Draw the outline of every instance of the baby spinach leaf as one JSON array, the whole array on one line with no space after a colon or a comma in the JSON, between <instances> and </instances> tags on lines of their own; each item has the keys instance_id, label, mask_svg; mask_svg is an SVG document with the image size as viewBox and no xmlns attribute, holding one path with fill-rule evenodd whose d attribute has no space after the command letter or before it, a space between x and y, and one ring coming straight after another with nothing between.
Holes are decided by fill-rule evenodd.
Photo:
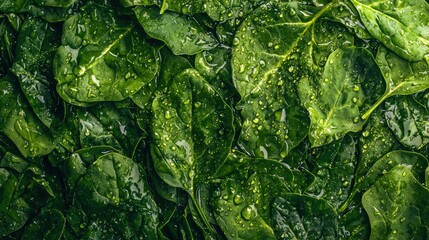
<instances>
[{"instance_id":1,"label":"baby spinach leaf","mask_svg":"<svg viewBox=\"0 0 429 240\"><path fill-rule=\"evenodd\" d=\"M102 6L89 3L82 12L71 17L64 23L62 41L62 45L58 49L53 63L55 79L58 81L57 90L61 97L69 103L86 107L89 103L101 101L117 101L122 100L138 91L144 85L153 79L157 71L158 65L153 47L149 46L142 35L128 19L117 16L112 10Z\"/></svg>"},{"instance_id":2,"label":"baby spinach leaf","mask_svg":"<svg viewBox=\"0 0 429 240\"><path fill-rule=\"evenodd\" d=\"M83 237L115 238L138 239L143 237L153 239L157 237L156 228L157 230L158 209L148 185L145 180L146 172L130 159L122 155L115 153L109 153L100 157L93 163L89 167L76 186L75 195L71 209L67 217L74 231Z\"/></svg>"},{"instance_id":3,"label":"baby spinach leaf","mask_svg":"<svg viewBox=\"0 0 429 240\"><path fill-rule=\"evenodd\" d=\"M156 97L152 105L151 134L152 139L151 146L151 153L156 171L165 182L172 186L187 190L195 204L195 187L198 181L202 181L207 177L216 173L217 169L221 167L229 152L234 135L234 128L232 122L232 112L229 106L225 103L217 92L194 70L189 69L176 76L168 88L167 92ZM203 215L201 215L206 225L210 226Z\"/></svg>"},{"instance_id":4,"label":"baby spinach leaf","mask_svg":"<svg viewBox=\"0 0 429 240\"><path fill-rule=\"evenodd\" d=\"M428 235L427 228L429 223L427 218L428 208L429 190L421 185L413 176L412 172L405 166L397 166L391 170L381 178L363 195L362 200L363 205L368 214L371 225L371 239L384 239L388 238L409 239L426 239Z\"/></svg>"},{"instance_id":5,"label":"baby spinach leaf","mask_svg":"<svg viewBox=\"0 0 429 240\"><path fill-rule=\"evenodd\" d=\"M379 179L393 168L398 165L405 166L410 170L419 181L424 182L425 176L425 170L428 165L428 160L422 155L417 153L398 150L388 153L379 159L368 171L365 176L359 179L358 180L348 198L346 203L350 203L355 197L359 199L361 198L361 194L373 186ZM343 204L341 211L345 209L347 204Z\"/></svg>"},{"instance_id":6,"label":"baby spinach leaf","mask_svg":"<svg viewBox=\"0 0 429 240\"><path fill-rule=\"evenodd\" d=\"M295 85L287 79L283 79L282 74L278 72L272 74L271 77L280 81L276 84L272 82L260 86L256 89L246 98L242 99L240 107L242 109L241 114L243 118L241 133L237 143L248 155L266 158L279 159L286 157L289 151L299 144L307 134L308 128L308 115L300 103L295 89Z\"/></svg>"},{"instance_id":7,"label":"baby spinach leaf","mask_svg":"<svg viewBox=\"0 0 429 240\"><path fill-rule=\"evenodd\" d=\"M12 75L7 75L0 79L0 87L3 91L3 93L0 97L0 102L3 102L4 104L0 113L0 130L12 140L24 157L33 157L45 155L51 152L55 146L53 139L49 131L31 110L19 88L16 85L16 80Z\"/></svg>"},{"instance_id":8,"label":"baby spinach leaf","mask_svg":"<svg viewBox=\"0 0 429 240\"><path fill-rule=\"evenodd\" d=\"M351 136L347 135L342 139L334 142L326 146L318 157L314 161L314 166L310 167L311 171L315 176L315 180L312 184L306 191L308 193L319 198L323 198L336 210L348 197L351 191L352 182L354 181L354 171L357 164L357 159L355 155L356 149L356 143Z\"/></svg>"},{"instance_id":9,"label":"baby spinach leaf","mask_svg":"<svg viewBox=\"0 0 429 240\"><path fill-rule=\"evenodd\" d=\"M312 81L309 77L301 79L298 88L302 102L309 112L311 123L309 137L313 147L320 146L342 137L349 131L356 132L362 129L364 122L360 118L362 110L364 110L368 98L377 93L375 89L368 89L364 87L368 84L373 84L377 82L380 77L378 69L369 52L360 48L347 48L343 49L338 49L330 54L323 72L322 76Z\"/></svg>"},{"instance_id":10,"label":"baby spinach leaf","mask_svg":"<svg viewBox=\"0 0 429 240\"><path fill-rule=\"evenodd\" d=\"M83 108L78 109L77 116L79 120L80 138L80 143L83 148L101 145L105 145L110 146L120 151L126 152L130 155L133 151L140 138L143 137L143 132L141 132L136 124L130 111L126 109L116 109L112 104L104 103L88 108L83 109Z\"/></svg>"},{"instance_id":11,"label":"baby spinach leaf","mask_svg":"<svg viewBox=\"0 0 429 240\"><path fill-rule=\"evenodd\" d=\"M356 170L356 182L361 182L362 178L364 178L368 171L378 159L385 155L389 152L398 147L395 137L388 127L385 117L385 112L380 106L370 117L359 138L359 145L360 149L359 153L360 159L359 164Z\"/></svg>"},{"instance_id":12,"label":"baby spinach leaf","mask_svg":"<svg viewBox=\"0 0 429 240\"><path fill-rule=\"evenodd\" d=\"M395 95L410 95L429 88L429 67L428 63L422 61L418 62L408 62L384 47L379 47L376 59L377 64L379 67L386 83L386 89L383 95L377 101L362 117L363 119L367 119L373 110L377 108L380 104L388 98Z\"/></svg>"},{"instance_id":13,"label":"baby spinach leaf","mask_svg":"<svg viewBox=\"0 0 429 240\"><path fill-rule=\"evenodd\" d=\"M234 133L232 122L232 111L215 90L194 70L189 69L176 76L168 89L167 94L156 97L152 105L153 114L152 118L151 133L153 140L153 144L151 149L155 167L163 180L175 187L180 187L192 192L194 182L194 178L214 174L221 165L228 154ZM216 141L222 138L225 140L220 142Z\"/></svg>"},{"instance_id":14,"label":"baby spinach leaf","mask_svg":"<svg viewBox=\"0 0 429 240\"><path fill-rule=\"evenodd\" d=\"M274 198L293 191L293 175L290 169L286 166L276 161L254 158L237 158L233 157L226 163L224 168L219 171L220 175L217 175L211 186L210 206L212 207L216 220L222 230L228 238L241 239L249 239L255 236L260 236L269 239L277 239L271 224L271 212L268 207ZM240 167L230 166L235 163ZM276 181L278 184L271 184ZM233 161L238 159L239 162Z\"/></svg>"},{"instance_id":15,"label":"baby spinach leaf","mask_svg":"<svg viewBox=\"0 0 429 240\"><path fill-rule=\"evenodd\" d=\"M358 240L365 239L369 239L370 233L370 225L369 221L368 216L361 204L357 205L351 210L346 213L340 217L340 227L341 235L342 239Z\"/></svg>"},{"instance_id":16,"label":"baby spinach leaf","mask_svg":"<svg viewBox=\"0 0 429 240\"><path fill-rule=\"evenodd\" d=\"M387 124L399 141L405 146L412 149L420 149L429 143L429 110L417 102L410 96L398 96L386 100L386 107L385 116Z\"/></svg>"},{"instance_id":17,"label":"baby spinach leaf","mask_svg":"<svg viewBox=\"0 0 429 240\"><path fill-rule=\"evenodd\" d=\"M294 194L286 194L280 197L275 198L271 206L272 216L272 220L277 239L338 239L338 224L337 215L334 209L326 202L324 200L304 195Z\"/></svg>"},{"instance_id":18,"label":"baby spinach leaf","mask_svg":"<svg viewBox=\"0 0 429 240\"><path fill-rule=\"evenodd\" d=\"M17 42L16 57L12 69L13 73L17 76L22 90L36 115L48 127L50 127L55 118L56 110L59 104L54 85L53 75L51 68L52 62L56 49L60 43L60 38L57 33L57 29L55 25L50 24L38 18L28 18L23 24L20 30Z\"/></svg>"},{"instance_id":19,"label":"baby spinach leaf","mask_svg":"<svg viewBox=\"0 0 429 240\"><path fill-rule=\"evenodd\" d=\"M232 82L232 71L229 59L230 59L231 55L231 50L227 48L221 47L217 47L211 50L198 53L195 57L195 68L223 97L225 101L230 102L237 94Z\"/></svg>"},{"instance_id":20,"label":"baby spinach leaf","mask_svg":"<svg viewBox=\"0 0 429 240\"><path fill-rule=\"evenodd\" d=\"M136 7L134 11L137 18L147 34L152 37L162 41L171 49L174 54L179 55L185 54L192 55L205 50L210 50L217 46L217 42L213 35L209 32L205 31L201 25L191 17L172 12L166 12L162 14L159 13L158 8L152 7Z\"/></svg>"},{"instance_id":21,"label":"baby spinach leaf","mask_svg":"<svg viewBox=\"0 0 429 240\"><path fill-rule=\"evenodd\" d=\"M31 223L25 228L22 238L25 239L37 239L56 240L60 239L63 233L65 225L66 220L62 213L58 210L52 209L53 210L48 210L41 213L33 219Z\"/></svg>"},{"instance_id":22,"label":"baby spinach leaf","mask_svg":"<svg viewBox=\"0 0 429 240\"><path fill-rule=\"evenodd\" d=\"M367 30L377 39L390 49L400 56L410 61L418 61L429 58L429 33L426 29L429 22L428 14L429 12L429 4L423 0L412 0L407 4L403 4L399 2L391 1L363 0L350 0L355 6Z\"/></svg>"}]
</instances>

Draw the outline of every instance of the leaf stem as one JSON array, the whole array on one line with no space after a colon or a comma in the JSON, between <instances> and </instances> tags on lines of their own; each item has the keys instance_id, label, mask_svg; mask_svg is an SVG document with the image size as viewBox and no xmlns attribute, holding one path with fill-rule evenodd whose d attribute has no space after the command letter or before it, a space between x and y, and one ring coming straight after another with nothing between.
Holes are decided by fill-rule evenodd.
<instances>
[{"instance_id":1,"label":"leaf stem","mask_svg":"<svg viewBox=\"0 0 429 240\"><path fill-rule=\"evenodd\" d=\"M371 114L383 101L389 97L391 96L387 93L385 93L382 97L378 99L376 103L369 109L365 112L365 114L360 118L363 120L367 120Z\"/></svg>"},{"instance_id":2,"label":"leaf stem","mask_svg":"<svg viewBox=\"0 0 429 240\"><path fill-rule=\"evenodd\" d=\"M215 232L213 228L209 222L206 216L200 206L199 201L197 201L193 192L188 194L190 195L192 201L194 204L197 211L203 222L210 232L213 233Z\"/></svg>"}]
</instances>

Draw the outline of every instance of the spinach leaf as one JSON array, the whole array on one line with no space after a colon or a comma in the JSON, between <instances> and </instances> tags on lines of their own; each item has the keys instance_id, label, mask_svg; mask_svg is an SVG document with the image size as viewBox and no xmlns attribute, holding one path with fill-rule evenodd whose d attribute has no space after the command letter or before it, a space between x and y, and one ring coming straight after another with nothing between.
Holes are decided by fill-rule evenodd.
<instances>
[{"instance_id":1,"label":"spinach leaf","mask_svg":"<svg viewBox=\"0 0 429 240\"><path fill-rule=\"evenodd\" d=\"M226 48L222 47L217 47L211 50L198 53L195 57L195 68L223 97L225 101L230 102L236 98L237 94L232 82L232 71L229 59L230 59L231 55L231 49Z\"/></svg>"},{"instance_id":2,"label":"spinach leaf","mask_svg":"<svg viewBox=\"0 0 429 240\"><path fill-rule=\"evenodd\" d=\"M122 155L115 153L108 153L100 157L88 167L76 186L73 204L67 215L67 219L74 231L79 235L85 238L90 237L108 238L110 239L117 238L138 239L144 237L153 239L157 237L156 228L157 230L158 209L145 179L146 172L130 159Z\"/></svg>"},{"instance_id":3,"label":"spinach leaf","mask_svg":"<svg viewBox=\"0 0 429 240\"><path fill-rule=\"evenodd\" d=\"M323 200L304 195L292 194L286 194L283 196L275 199L272 204L272 220L275 228L277 239L334 239L338 238L338 226L337 215L335 211L328 203Z\"/></svg>"},{"instance_id":4,"label":"spinach leaf","mask_svg":"<svg viewBox=\"0 0 429 240\"><path fill-rule=\"evenodd\" d=\"M171 49L174 54L179 55L185 54L192 55L205 50L210 50L217 46L217 42L213 35L209 32L205 31L203 27L194 19L188 16L172 12L167 12L160 14L157 8L151 7L138 7L134 9L135 15L147 34L152 37L162 41Z\"/></svg>"},{"instance_id":5,"label":"spinach leaf","mask_svg":"<svg viewBox=\"0 0 429 240\"><path fill-rule=\"evenodd\" d=\"M189 69L176 76L165 94L157 96L152 104L151 135L152 139L151 150L155 168L162 179L171 186L182 188L188 192L194 202L196 201L194 192L196 184L211 175L215 174L217 170L223 163L228 154L234 135L234 128L232 122L232 112L229 106L225 103L217 92L194 70ZM208 228L210 226L205 219L205 216L201 216ZM223 139L220 143L217 139Z\"/></svg>"},{"instance_id":6,"label":"spinach leaf","mask_svg":"<svg viewBox=\"0 0 429 240\"><path fill-rule=\"evenodd\" d=\"M405 146L412 149L420 149L426 145L429 141L429 112L427 108L421 105L409 96L396 96L396 97L386 100L386 109L385 113L386 121L389 127L395 135L398 140Z\"/></svg>"},{"instance_id":7,"label":"spinach leaf","mask_svg":"<svg viewBox=\"0 0 429 240\"><path fill-rule=\"evenodd\" d=\"M0 89L2 89L3 93L0 97L0 101L4 103L4 104L0 113L0 130L13 141L21 153L25 157L33 157L45 155L51 152L55 145L52 137L49 131L46 127L31 110L19 88L16 84L16 80L12 75L7 75L0 79Z\"/></svg>"},{"instance_id":8,"label":"spinach leaf","mask_svg":"<svg viewBox=\"0 0 429 240\"><path fill-rule=\"evenodd\" d=\"M404 239L426 239L428 234L427 229L428 223L426 218L429 195L429 190L421 185L413 176L412 172L405 166L397 166L391 170L379 180L362 196L362 203L369 216L371 227L371 239L399 238Z\"/></svg>"},{"instance_id":9,"label":"spinach leaf","mask_svg":"<svg viewBox=\"0 0 429 240\"><path fill-rule=\"evenodd\" d=\"M56 26L48 23L38 18L27 18L23 24L20 30L17 42L16 57L12 69L13 73L17 76L22 90L36 115L49 128L56 117L55 114L59 104L57 95L54 89L54 82L51 67L56 48L59 46L60 38L57 34Z\"/></svg>"},{"instance_id":10,"label":"spinach leaf","mask_svg":"<svg viewBox=\"0 0 429 240\"><path fill-rule=\"evenodd\" d=\"M343 210L347 207L350 202L356 198L360 199L362 193L366 191L370 188L381 178L393 168L399 165L408 167L406 168L413 173L416 178L422 182L424 182L425 176L425 170L428 165L428 160L423 156L417 153L398 150L387 153L376 162L374 163L365 176L358 179L345 204L343 205L341 210Z\"/></svg>"},{"instance_id":11,"label":"spinach leaf","mask_svg":"<svg viewBox=\"0 0 429 240\"><path fill-rule=\"evenodd\" d=\"M65 225L66 220L62 213L58 210L52 209L54 210L48 210L41 213L33 219L31 223L25 228L22 238L25 239L40 239L55 240L60 239L63 233Z\"/></svg>"},{"instance_id":12,"label":"spinach leaf","mask_svg":"<svg viewBox=\"0 0 429 240\"><path fill-rule=\"evenodd\" d=\"M403 59L397 55L383 47L379 47L376 59L376 61L384 77L386 84L386 89L383 95L377 101L362 117L363 119L367 119L373 110L374 110L384 101L388 98L395 95L410 95L429 88L429 83L428 79L429 67L428 63L422 61L418 62L410 62Z\"/></svg>"},{"instance_id":13,"label":"spinach leaf","mask_svg":"<svg viewBox=\"0 0 429 240\"><path fill-rule=\"evenodd\" d=\"M410 61L419 61L425 59L429 62L428 58L429 50L429 41L428 43L429 32L427 31L429 7L428 1L420 0L413 0L404 5L399 2L391 1L361 0L350 0L355 6L367 30L377 39L390 49L400 56Z\"/></svg>"},{"instance_id":14,"label":"spinach leaf","mask_svg":"<svg viewBox=\"0 0 429 240\"><path fill-rule=\"evenodd\" d=\"M138 91L143 86L153 79L157 71L158 65L153 47L149 46L140 32L125 18L117 16L112 10L102 6L89 3L82 12L69 18L63 25L62 45L58 48L53 63L55 79L58 81L57 90L61 97L69 103L81 106L86 106L90 103L101 101L117 101L122 100ZM109 28L112 24L115 28Z\"/></svg>"},{"instance_id":15,"label":"spinach leaf","mask_svg":"<svg viewBox=\"0 0 429 240\"><path fill-rule=\"evenodd\" d=\"M130 157L140 138L144 136L143 132L140 131L134 120L131 112L126 109L117 109L110 104L106 103L94 106L90 108L80 109L77 110L77 116L79 120L79 128L80 132L79 134L80 144L83 148L102 145L110 146L120 151L127 152Z\"/></svg>"},{"instance_id":16,"label":"spinach leaf","mask_svg":"<svg viewBox=\"0 0 429 240\"><path fill-rule=\"evenodd\" d=\"M364 124L360 117L368 103L377 91L366 86L373 85L381 78L376 65L368 51L360 48L346 48L344 49L338 49L330 54L322 75L313 81L308 77L301 79L298 88L301 100L309 112L311 123L309 137L313 147L320 146L338 139L344 136L349 131L356 132L361 130Z\"/></svg>"},{"instance_id":17,"label":"spinach leaf","mask_svg":"<svg viewBox=\"0 0 429 240\"><path fill-rule=\"evenodd\" d=\"M58 181L57 176L53 177L53 173L46 170L46 166L40 163L34 164L26 162L18 156L8 153L0 160L0 224L0 237L6 237L10 234L22 228L34 215L40 208L46 205L56 197L61 198L60 191L53 193L52 189L59 190L53 187Z\"/></svg>"},{"instance_id":18,"label":"spinach leaf","mask_svg":"<svg viewBox=\"0 0 429 240\"><path fill-rule=\"evenodd\" d=\"M306 191L310 194L326 200L336 210L350 195L352 183L354 180L354 173L357 163L357 159L355 155L356 149L356 142L351 138L353 137L347 135L342 139L327 145L314 161L313 166L310 167L311 171L315 176L315 180L312 184Z\"/></svg>"}]
</instances>

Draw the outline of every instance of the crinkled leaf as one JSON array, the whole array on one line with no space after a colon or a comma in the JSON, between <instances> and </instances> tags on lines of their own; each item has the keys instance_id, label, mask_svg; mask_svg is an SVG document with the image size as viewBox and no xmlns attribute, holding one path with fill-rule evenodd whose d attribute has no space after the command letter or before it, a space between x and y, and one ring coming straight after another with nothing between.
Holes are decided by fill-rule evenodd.
<instances>
[{"instance_id":1,"label":"crinkled leaf","mask_svg":"<svg viewBox=\"0 0 429 240\"><path fill-rule=\"evenodd\" d=\"M387 124L399 141L405 146L412 149L420 149L429 143L429 111L426 107L421 105L410 96L398 96L386 100L386 105L385 116Z\"/></svg>"},{"instance_id":2,"label":"crinkled leaf","mask_svg":"<svg viewBox=\"0 0 429 240\"><path fill-rule=\"evenodd\" d=\"M66 221L66 220L62 213L58 210L52 209L53 210L48 210L41 213L33 219L31 223L25 228L22 238L25 239L33 239L38 240L36 239L56 240L60 239L63 233Z\"/></svg>"},{"instance_id":3,"label":"crinkled leaf","mask_svg":"<svg viewBox=\"0 0 429 240\"><path fill-rule=\"evenodd\" d=\"M278 239L338 239L338 224L337 215L335 211L326 201L305 195L293 194L286 194L279 197L275 198L271 206L272 215L271 218L277 238Z\"/></svg>"},{"instance_id":4,"label":"crinkled leaf","mask_svg":"<svg viewBox=\"0 0 429 240\"><path fill-rule=\"evenodd\" d=\"M429 190L421 185L413 176L412 172L405 166L397 166L391 170L381 178L363 195L362 200L363 205L368 214L371 225L371 239L387 239L391 238L398 239L427 239L428 235L428 229L429 221L427 217L429 213L429 209L427 207L429 203Z\"/></svg>"},{"instance_id":5,"label":"crinkled leaf","mask_svg":"<svg viewBox=\"0 0 429 240\"><path fill-rule=\"evenodd\" d=\"M55 146L53 138L49 131L31 110L25 98L15 83L16 79L9 75L8 75L0 79L0 89L2 89L3 93L0 97L0 102L4 103L0 112L0 128L15 144L23 156L28 157L32 157L45 155L51 152Z\"/></svg>"},{"instance_id":6,"label":"crinkled leaf","mask_svg":"<svg viewBox=\"0 0 429 240\"><path fill-rule=\"evenodd\" d=\"M69 222L76 233L86 238L90 236L102 238L121 238L132 239L147 238L154 239L157 235L156 230L158 222L158 209L145 178L146 172L130 159L122 155L115 153L110 153L100 157L93 163L88 168L86 172L76 185L74 202L67 217Z\"/></svg>"},{"instance_id":7,"label":"crinkled leaf","mask_svg":"<svg viewBox=\"0 0 429 240\"><path fill-rule=\"evenodd\" d=\"M419 61L429 57L429 33L428 29L429 21L429 3L424 0L413 0L405 2L391 1L367 0L350 0L355 6L366 28L371 35L383 43L387 47L402 57L410 61Z\"/></svg>"},{"instance_id":8,"label":"crinkled leaf","mask_svg":"<svg viewBox=\"0 0 429 240\"><path fill-rule=\"evenodd\" d=\"M103 6L92 4L88 4L82 12L69 18L63 25L62 45L58 48L53 65L55 78L58 82L57 91L64 100L76 105L85 106L92 102L105 101L117 101L122 100L138 91L143 86L152 80L157 72L158 64L156 60L154 47L149 46L141 33L128 19L117 16L113 11Z\"/></svg>"},{"instance_id":9,"label":"crinkled leaf","mask_svg":"<svg viewBox=\"0 0 429 240\"><path fill-rule=\"evenodd\" d=\"M179 55L184 54L193 55L204 50L210 50L217 46L217 42L213 35L209 32L208 32L192 17L172 12L166 12L160 15L158 8L150 7L136 7L134 10L136 16L139 22L142 26L147 34L154 38L161 40L171 49L174 54Z\"/></svg>"},{"instance_id":10,"label":"crinkled leaf","mask_svg":"<svg viewBox=\"0 0 429 240\"><path fill-rule=\"evenodd\" d=\"M58 35L58 30L56 26L48 23L38 18L28 18L23 24L20 30L17 42L17 47L15 60L12 69L13 73L17 76L22 90L35 113L44 124L49 127L56 117L55 113L58 106L58 101L54 87L54 82L51 67L54 54L60 43L60 38Z\"/></svg>"},{"instance_id":11,"label":"crinkled leaf","mask_svg":"<svg viewBox=\"0 0 429 240\"><path fill-rule=\"evenodd\" d=\"M384 94L378 100L362 117L364 119L368 118L372 111L376 109L385 99L395 95L410 95L429 88L429 64L423 61L417 62L410 62L405 60L384 47L379 47L376 59L377 64L379 67L386 83L386 89Z\"/></svg>"},{"instance_id":12,"label":"crinkled leaf","mask_svg":"<svg viewBox=\"0 0 429 240\"><path fill-rule=\"evenodd\" d=\"M356 132L361 130L365 122L360 117L363 113L370 100L374 98L377 93L377 89L369 88L366 86L371 85L376 86L381 77L371 54L366 50L359 48L346 48L338 49L330 54L322 75L318 79L302 78L299 84L299 91L301 100L309 112L311 123L309 137L313 147L320 146L341 138L348 132Z\"/></svg>"}]
</instances>

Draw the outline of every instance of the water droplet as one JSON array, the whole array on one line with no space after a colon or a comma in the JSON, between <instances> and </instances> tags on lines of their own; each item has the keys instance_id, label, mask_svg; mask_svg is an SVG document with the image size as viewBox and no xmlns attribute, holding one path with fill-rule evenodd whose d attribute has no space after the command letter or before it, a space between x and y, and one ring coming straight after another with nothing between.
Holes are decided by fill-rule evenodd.
<instances>
[{"instance_id":1,"label":"water droplet","mask_svg":"<svg viewBox=\"0 0 429 240\"><path fill-rule=\"evenodd\" d=\"M173 117L170 111L167 110L164 114L165 119L171 119Z\"/></svg>"},{"instance_id":2,"label":"water droplet","mask_svg":"<svg viewBox=\"0 0 429 240\"><path fill-rule=\"evenodd\" d=\"M241 212L241 216L246 220L250 220L255 217L256 217L257 213L256 215L256 210L253 206L247 205L249 206L244 207Z\"/></svg>"},{"instance_id":3,"label":"water droplet","mask_svg":"<svg viewBox=\"0 0 429 240\"><path fill-rule=\"evenodd\" d=\"M234 204L237 205L242 204L240 203L244 202L244 197L242 195L238 194L236 194L233 199Z\"/></svg>"}]
</instances>

